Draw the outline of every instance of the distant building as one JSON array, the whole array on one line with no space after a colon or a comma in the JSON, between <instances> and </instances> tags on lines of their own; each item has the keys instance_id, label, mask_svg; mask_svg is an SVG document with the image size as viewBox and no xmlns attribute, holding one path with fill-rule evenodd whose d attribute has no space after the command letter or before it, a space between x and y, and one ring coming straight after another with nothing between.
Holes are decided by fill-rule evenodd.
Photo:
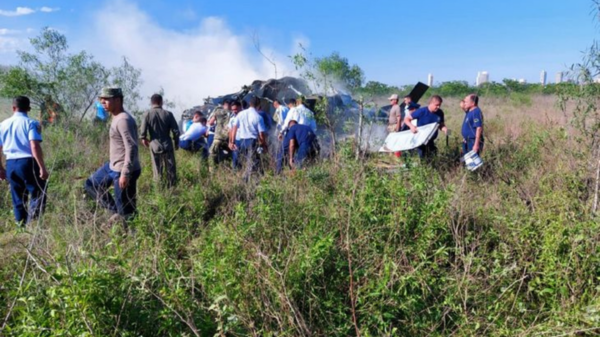
<instances>
[{"instance_id":1,"label":"distant building","mask_svg":"<svg viewBox=\"0 0 600 337\"><path fill-rule=\"evenodd\" d=\"M542 71L540 75L540 84L543 86L545 86L547 81L547 74L545 70L542 70Z\"/></svg>"},{"instance_id":2,"label":"distant building","mask_svg":"<svg viewBox=\"0 0 600 337\"><path fill-rule=\"evenodd\" d=\"M525 79L521 78L522 79L518 79L518 83L522 84L526 84L527 82Z\"/></svg>"},{"instance_id":3,"label":"distant building","mask_svg":"<svg viewBox=\"0 0 600 337\"><path fill-rule=\"evenodd\" d=\"M489 73L486 71L480 71L482 72L478 72L476 80L476 86L478 86L484 83L490 82L489 81Z\"/></svg>"},{"instance_id":4,"label":"distant building","mask_svg":"<svg viewBox=\"0 0 600 337\"><path fill-rule=\"evenodd\" d=\"M557 72L556 75L555 79L555 83L562 83L563 81L563 73L561 72Z\"/></svg>"},{"instance_id":5,"label":"distant building","mask_svg":"<svg viewBox=\"0 0 600 337\"><path fill-rule=\"evenodd\" d=\"M428 86L431 87L433 86L433 76L430 72L430 74L428 74Z\"/></svg>"}]
</instances>

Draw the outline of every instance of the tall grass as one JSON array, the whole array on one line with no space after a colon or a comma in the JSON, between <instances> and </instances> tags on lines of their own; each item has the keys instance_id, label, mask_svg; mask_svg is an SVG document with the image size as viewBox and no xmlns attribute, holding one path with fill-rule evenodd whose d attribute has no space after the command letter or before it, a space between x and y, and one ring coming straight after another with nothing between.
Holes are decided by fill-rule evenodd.
<instances>
[{"instance_id":1,"label":"tall grass","mask_svg":"<svg viewBox=\"0 0 600 337\"><path fill-rule=\"evenodd\" d=\"M379 168L377 155L355 163L349 144L343 144L335 161L324 162L293 175L273 176L270 172L256 183L246 184L225 166L212 176L201 159L182 152L177 153L180 182L174 190L163 190L152 183L148 152L140 151L144 170L138 186L139 214L127 229L103 226L110 215L83 197L82 183L107 157L107 130L89 125L51 127L44 130L44 147L50 172L48 212L24 234L14 231L7 184L0 188L0 317L3 335L25 336L54 335L143 336L257 336L360 336L484 335L497 336L571 334L596 335L600 323L598 234L600 223L589 214L584 159L587 150L574 147L573 135L547 97L533 97L527 107L520 101L482 102L487 124L484 169L469 174L455 162L458 136L452 138L448 147L440 144L439 160L407 171L389 173ZM458 133L462 115L451 101L445 103L449 127Z\"/></svg>"}]
</instances>

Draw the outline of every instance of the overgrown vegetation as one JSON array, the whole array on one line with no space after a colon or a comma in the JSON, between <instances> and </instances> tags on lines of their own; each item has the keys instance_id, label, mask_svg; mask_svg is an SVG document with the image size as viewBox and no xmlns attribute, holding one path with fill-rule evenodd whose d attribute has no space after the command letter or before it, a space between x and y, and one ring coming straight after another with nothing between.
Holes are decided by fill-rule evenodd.
<instances>
[{"instance_id":1,"label":"overgrown vegetation","mask_svg":"<svg viewBox=\"0 0 600 337\"><path fill-rule=\"evenodd\" d=\"M364 336L479 335L500 336L562 334L595 335L600 317L600 256L597 245L600 222L592 217L586 203L590 197L584 184L586 149L573 146L572 131L536 115L542 108L560 117L552 105L534 98L531 114L523 116L518 130L503 122L514 109L483 101L489 112L484 168L476 174L468 173L455 162L458 139L452 139L449 147L441 146L440 161L408 171L390 173L380 167L376 156L357 163L348 144L340 144L337 161L325 162L291 176L277 177L268 174L256 185L246 185L225 167L209 177L205 164L197 157L177 152L181 183L171 192L153 186L148 153L142 150L143 172L139 185L139 215L127 230L116 228L103 232L109 215L82 196L82 181L107 158L107 129L89 124L62 124L44 129L44 148L51 173L48 212L24 234L14 231L8 188L0 192L0 304L1 334L9 336L93 335L234 336L258 335L299 336ZM459 129L461 113L452 101L447 109L449 127Z\"/></svg>"}]
</instances>

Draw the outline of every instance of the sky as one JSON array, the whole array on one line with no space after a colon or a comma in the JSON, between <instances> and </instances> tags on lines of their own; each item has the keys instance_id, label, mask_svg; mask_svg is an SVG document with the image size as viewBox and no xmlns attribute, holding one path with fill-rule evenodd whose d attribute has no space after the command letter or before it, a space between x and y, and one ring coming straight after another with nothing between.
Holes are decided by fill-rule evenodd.
<instances>
[{"instance_id":1,"label":"sky","mask_svg":"<svg viewBox=\"0 0 600 337\"><path fill-rule=\"evenodd\" d=\"M405 85L427 80L428 74L433 74L435 83L454 80L465 80L473 84L478 71L489 71L490 80L499 82L507 78L538 82L541 70L548 71L548 80L552 82L556 73L581 60L583 53L598 36L600 26L594 15L592 0L516 0L494 1L468 0L434 0L406 1L380 0L347 2L307 0L299 2L256 0L252 1L177 0L163 1L102 0L93 1L38 0L3 0L0 4L0 65L17 64L17 50L29 50L28 39L39 34L42 27L51 27L66 35L72 52L86 50L105 65L118 65L124 55L135 66L141 69L143 78L142 95L148 96L161 89L176 103L186 104L201 103L201 98L233 92L255 80L298 74L289 57L303 49L312 57L324 57L335 51L363 69L366 79L393 85ZM276 68L257 52L255 41L259 42L261 51L276 64Z\"/></svg>"}]
</instances>

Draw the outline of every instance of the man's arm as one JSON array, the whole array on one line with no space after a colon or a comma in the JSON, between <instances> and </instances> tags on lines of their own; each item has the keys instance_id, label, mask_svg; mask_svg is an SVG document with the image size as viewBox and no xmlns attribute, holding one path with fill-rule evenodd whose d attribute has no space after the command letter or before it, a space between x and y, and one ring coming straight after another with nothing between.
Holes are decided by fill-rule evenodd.
<instances>
[{"instance_id":1,"label":"man's arm","mask_svg":"<svg viewBox=\"0 0 600 337\"><path fill-rule=\"evenodd\" d=\"M179 127L172 113L169 112L170 127L173 139L174 147L176 151L179 147L179 140L180 134Z\"/></svg>"},{"instance_id":2,"label":"man's arm","mask_svg":"<svg viewBox=\"0 0 600 337\"><path fill-rule=\"evenodd\" d=\"M483 127L477 127L476 129L476 133L475 142L473 147L473 151L477 153L479 153L479 146L481 138Z\"/></svg>"},{"instance_id":3,"label":"man's arm","mask_svg":"<svg viewBox=\"0 0 600 337\"><path fill-rule=\"evenodd\" d=\"M32 149L32 155L40 168L40 178L44 180L46 180L47 179L49 175L46 169L44 161L42 149L40 145L40 141L35 140L31 140L33 141L30 141L31 151Z\"/></svg>"},{"instance_id":4,"label":"man's arm","mask_svg":"<svg viewBox=\"0 0 600 337\"><path fill-rule=\"evenodd\" d=\"M412 133L417 133L418 131L417 127L413 125L411 121L413 120L412 116L407 114L407 115L404 120L404 124L407 125L410 129Z\"/></svg>"},{"instance_id":5,"label":"man's arm","mask_svg":"<svg viewBox=\"0 0 600 337\"><path fill-rule=\"evenodd\" d=\"M292 138L291 140L290 138L289 149L289 155L288 153L289 159L289 164L292 169L294 166L294 156L296 145L296 140Z\"/></svg>"},{"instance_id":6,"label":"man's arm","mask_svg":"<svg viewBox=\"0 0 600 337\"><path fill-rule=\"evenodd\" d=\"M147 147L149 146L149 142L147 138L147 131L148 133L147 124L148 112L145 112L142 118L142 122L140 130L140 139L141 139L144 146Z\"/></svg>"},{"instance_id":7,"label":"man's arm","mask_svg":"<svg viewBox=\"0 0 600 337\"><path fill-rule=\"evenodd\" d=\"M266 149L268 148L267 142L266 139L265 132L259 132L259 144Z\"/></svg>"},{"instance_id":8,"label":"man's arm","mask_svg":"<svg viewBox=\"0 0 600 337\"><path fill-rule=\"evenodd\" d=\"M136 153L137 141L133 136L129 129L128 120L122 120L117 123L117 130L122 138L125 150L125 158L121 172L121 175L119 181L120 188L124 189L128 186L129 182L129 176L130 176L135 158L134 157Z\"/></svg>"},{"instance_id":9,"label":"man's arm","mask_svg":"<svg viewBox=\"0 0 600 337\"><path fill-rule=\"evenodd\" d=\"M236 150L235 140L237 132L238 126L235 124L234 124L229 134L229 148L232 150Z\"/></svg>"},{"instance_id":10,"label":"man's arm","mask_svg":"<svg viewBox=\"0 0 600 337\"><path fill-rule=\"evenodd\" d=\"M0 154L0 181L2 181L6 179L6 172L4 166L3 168L2 159L2 155ZM0 145L0 153L2 152L2 145Z\"/></svg>"}]
</instances>

